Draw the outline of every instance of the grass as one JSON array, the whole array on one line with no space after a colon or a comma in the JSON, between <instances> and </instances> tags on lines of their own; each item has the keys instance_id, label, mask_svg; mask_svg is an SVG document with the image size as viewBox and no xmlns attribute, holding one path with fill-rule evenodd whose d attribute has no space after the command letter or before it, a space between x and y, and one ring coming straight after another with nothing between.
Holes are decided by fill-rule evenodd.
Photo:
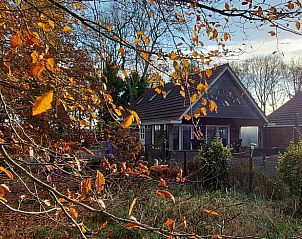
<instances>
[{"instance_id":1,"label":"grass","mask_svg":"<svg viewBox=\"0 0 302 239\"><path fill-rule=\"evenodd\" d=\"M125 190L120 192L117 191L112 194L117 204L108 208L109 211L121 217L128 217L128 213L129 205L134 197L139 196L133 211L133 215L139 221L155 227L165 227L164 223L167 218L172 218L176 224L176 230L180 231L193 232L202 235L222 234L236 236L259 236L267 238L283 238L296 236L302 234L302 221L287 214L288 209L283 201L273 201L254 195L249 195L232 191L219 191L211 192L194 190L186 185L175 185L170 187L169 190L174 196L176 200L175 206L170 200L154 195L154 193L157 187L153 184L147 185L144 183L133 183L127 182L132 185L125 194ZM98 238L143 238L148 239L162 237L136 229L127 229L121 225L110 223L107 227L99 233ZM86 223L96 226L102 223L106 219L100 218L97 214L86 218ZM188 228L184 229L179 226L181 216L185 216L188 223ZM221 216L214 216L209 214L204 211L205 209L216 210Z\"/></svg>"}]
</instances>

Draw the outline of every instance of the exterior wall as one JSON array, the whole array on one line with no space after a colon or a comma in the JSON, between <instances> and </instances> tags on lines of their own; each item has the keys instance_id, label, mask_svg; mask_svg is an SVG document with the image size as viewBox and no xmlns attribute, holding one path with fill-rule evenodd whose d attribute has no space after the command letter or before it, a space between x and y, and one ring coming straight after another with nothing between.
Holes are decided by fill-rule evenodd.
<instances>
[{"instance_id":1,"label":"exterior wall","mask_svg":"<svg viewBox=\"0 0 302 239\"><path fill-rule=\"evenodd\" d=\"M264 147L267 148L271 148L275 147L280 148L286 148L289 144L289 142L293 140L293 127L265 127L267 128L263 128L263 133ZM302 132L302 127L299 127L300 132Z\"/></svg>"}]
</instances>

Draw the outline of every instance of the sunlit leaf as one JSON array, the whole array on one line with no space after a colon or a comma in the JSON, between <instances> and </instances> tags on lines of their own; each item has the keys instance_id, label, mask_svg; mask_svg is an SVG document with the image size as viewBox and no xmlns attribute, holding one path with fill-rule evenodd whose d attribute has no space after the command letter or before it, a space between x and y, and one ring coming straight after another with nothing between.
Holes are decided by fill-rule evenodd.
<instances>
[{"instance_id":1,"label":"sunlit leaf","mask_svg":"<svg viewBox=\"0 0 302 239\"><path fill-rule=\"evenodd\" d=\"M126 117L122 125L124 127L122 128L127 128L131 126L133 122L133 117L134 116L130 115Z\"/></svg>"},{"instance_id":2,"label":"sunlit leaf","mask_svg":"<svg viewBox=\"0 0 302 239\"><path fill-rule=\"evenodd\" d=\"M63 29L63 31L67 33L72 31L72 28L69 26L64 26Z\"/></svg>"},{"instance_id":3,"label":"sunlit leaf","mask_svg":"<svg viewBox=\"0 0 302 239\"><path fill-rule=\"evenodd\" d=\"M156 193L156 195L164 197L164 198L172 200L172 201L175 205L175 199L173 195L169 192L164 190L157 190Z\"/></svg>"},{"instance_id":4,"label":"sunlit leaf","mask_svg":"<svg viewBox=\"0 0 302 239\"><path fill-rule=\"evenodd\" d=\"M192 104L193 103L197 100L197 94L193 94L190 96L190 100Z\"/></svg>"},{"instance_id":5,"label":"sunlit leaf","mask_svg":"<svg viewBox=\"0 0 302 239\"><path fill-rule=\"evenodd\" d=\"M191 120L191 116L187 114L185 114L184 117L185 120Z\"/></svg>"},{"instance_id":6,"label":"sunlit leaf","mask_svg":"<svg viewBox=\"0 0 302 239\"><path fill-rule=\"evenodd\" d=\"M301 26L301 25L300 21L296 21L295 25L297 30L300 30Z\"/></svg>"},{"instance_id":7,"label":"sunlit leaf","mask_svg":"<svg viewBox=\"0 0 302 239\"><path fill-rule=\"evenodd\" d=\"M168 187L167 183L164 179L160 178L160 180L159 185L163 187Z\"/></svg>"},{"instance_id":8,"label":"sunlit leaf","mask_svg":"<svg viewBox=\"0 0 302 239\"><path fill-rule=\"evenodd\" d=\"M206 106L207 102L207 99L203 98L202 98L201 102L202 106Z\"/></svg>"},{"instance_id":9,"label":"sunlit leaf","mask_svg":"<svg viewBox=\"0 0 302 239\"><path fill-rule=\"evenodd\" d=\"M209 109L212 113L214 110L217 111L217 107L216 103L212 100L210 100L209 103Z\"/></svg>"},{"instance_id":10,"label":"sunlit leaf","mask_svg":"<svg viewBox=\"0 0 302 239\"><path fill-rule=\"evenodd\" d=\"M107 22L104 26L107 31L112 32L112 28L111 27Z\"/></svg>"},{"instance_id":11,"label":"sunlit leaf","mask_svg":"<svg viewBox=\"0 0 302 239\"><path fill-rule=\"evenodd\" d=\"M40 64L42 63L37 62L36 65L35 63L31 69L31 72L34 77L39 78L45 69L44 65Z\"/></svg>"},{"instance_id":12,"label":"sunlit leaf","mask_svg":"<svg viewBox=\"0 0 302 239\"><path fill-rule=\"evenodd\" d=\"M205 107L201 107L201 110L200 108L201 113L205 116L207 115L207 111Z\"/></svg>"},{"instance_id":13,"label":"sunlit leaf","mask_svg":"<svg viewBox=\"0 0 302 239\"><path fill-rule=\"evenodd\" d=\"M46 68L50 71L54 70L55 63L53 58L48 58L46 61L46 65L45 63Z\"/></svg>"},{"instance_id":14,"label":"sunlit leaf","mask_svg":"<svg viewBox=\"0 0 302 239\"><path fill-rule=\"evenodd\" d=\"M78 213L75 208L70 208L69 211L72 217L76 219L78 218Z\"/></svg>"},{"instance_id":15,"label":"sunlit leaf","mask_svg":"<svg viewBox=\"0 0 302 239\"><path fill-rule=\"evenodd\" d=\"M95 184L97 192L100 193L103 189L105 184L105 180L104 176L101 172L97 171L97 174Z\"/></svg>"},{"instance_id":16,"label":"sunlit leaf","mask_svg":"<svg viewBox=\"0 0 302 239\"><path fill-rule=\"evenodd\" d=\"M38 97L37 98L33 106L32 111L32 115L34 116L42 113L52 108L51 104L53 100L53 91L49 91Z\"/></svg>"},{"instance_id":17,"label":"sunlit leaf","mask_svg":"<svg viewBox=\"0 0 302 239\"><path fill-rule=\"evenodd\" d=\"M32 59L32 63L34 64L38 62L39 58L39 55L37 51L33 51L31 54Z\"/></svg>"},{"instance_id":18,"label":"sunlit leaf","mask_svg":"<svg viewBox=\"0 0 302 239\"><path fill-rule=\"evenodd\" d=\"M4 172L7 176L9 179L13 179L13 174L8 170L1 166L0 167L0 171Z\"/></svg>"},{"instance_id":19,"label":"sunlit leaf","mask_svg":"<svg viewBox=\"0 0 302 239\"><path fill-rule=\"evenodd\" d=\"M170 218L168 218L165 223L166 226L168 230L172 232L174 230L175 224L174 220L173 220Z\"/></svg>"},{"instance_id":20,"label":"sunlit leaf","mask_svg":"<svg viewBox=\"0 0 302 239\"><path fill-rule=\"evenodd\" d=\"M200 109L196 108L194 111L194 116L195 118L199 118L200 116Z\"/></svg>"},{"instance_id":21,"label":"sunlit leaf","mask_svg":"<svg viewBox=\"0 0 302 239\"><path fill-rule=\"evenodd\" d=\"M17 33L13 35L10 40L10 44L12 48L14 48L18 47L22 45L22 41L19 35L19 33L18 35Z\"/></svg>"},{"instance_id":22,"label":"sunlit leaf","mask_svg":"<svg viewBox=\"0 0 302 239\"><path fill-rule=\"evenodd\" d=\"M206 213L207 213L214 216L218 216L221 215L217 212L213 210L207 209L202 210Z\"/></svg>"},{"instance_id":23,"label":"sunlit leaf","mask_svg":"<svg viewBox=\"0 0 302 239\"><path fill-rule=\"evenodd\" d=\"M170 55L170 59L173 60L177 60L178 59L178 55L175 53L171 53Z\"/></svg>"},{"instance_id":24,"label":"sunlit leaf","mask_svg":"<svg viewBox=\"0 0 302 239\"><path fill-rule=\"evenodd\" d=\"M185 92L181 90L179 91L181 92L179 92L182 97L185 97Z\"/></svg>"},{"instance_id":25,"label":"sunlit leaf","mask_svg":"<svg viewBox=\"0 0 302 239\"><path fill-rule=\"evenodd\" d=\"M206 71L205 72L207 77L211 77L212 73L212 70L210 69L206 69Z\"/></svg>"},{"instance_id":26,"label":"sunlit leaf","mask_svg":"<svg viewBox=\"0 0 302 239\"><path fill-rule=\"evenodd\" d=\"M136 204L137 198L138 197L135 197L132 202L129 208L128 216L130 217L132 214L133 209L135 204Z\"/></svg>"}]
</instances>

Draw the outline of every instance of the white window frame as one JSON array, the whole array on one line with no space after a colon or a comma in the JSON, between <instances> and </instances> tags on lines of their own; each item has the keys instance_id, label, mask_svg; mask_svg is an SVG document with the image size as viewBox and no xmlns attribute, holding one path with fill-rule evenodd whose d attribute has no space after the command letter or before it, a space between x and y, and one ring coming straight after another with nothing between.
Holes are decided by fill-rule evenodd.
<instances>
[{"instance_id":1,"label":"white window frame","mask_svg":"<svg viewBox=\"0 0 302 239\"><path fill-rule=\"evenodd\" d=\"M206 125L206 136L205 138L207 143L208 141L208 127L216 127L218 128L218 132L217 129L215 133L217 134L217 131L219 134L219 127L224 127L228 128L228 134L227 145L230 145L230 125Z\"/></svg>"},{"instance_id":2,"label":"white window frame","mask_svg":"<svg viewBox=\"0 0 302 239\"><path fill-rule=\"evenodd\" d=\"M143 126L140 126L139 130L140 140L143 145L145 145L145 126L141 125Z\"/></svg>"},{"instance_id":3,"label":"white window frame","mask_svg":"<svg viewBox=\"0 0 302 239\"><path fill-rule=\"evenodd\" d=\"M192 148L192 144L191 140L193 137L193 130L194 130L193 126L189 125L182 125L180 126L179 135L179 150L183 150L183 129L186 127L190 127L191 131L190 138L190 150L194 149Z\"/></svg>"}]
</instances>

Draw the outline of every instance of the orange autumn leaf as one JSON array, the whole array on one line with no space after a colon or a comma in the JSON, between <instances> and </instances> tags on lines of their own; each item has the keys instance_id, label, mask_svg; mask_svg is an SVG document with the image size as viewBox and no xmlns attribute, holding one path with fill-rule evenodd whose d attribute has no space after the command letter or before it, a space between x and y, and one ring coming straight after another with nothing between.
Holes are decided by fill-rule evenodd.
<instances>
[{"instance_id":1,"label":"orange autumn leaf","mask_svg":"<svg viewBox=\"0 0 302 239\"><path fill-rule=\"evenodd\" d=\"M82 193L85 194L89 193L91 190L91 184L92 178L87 178L84 182Z\"/></svg>"},{"instance_id":2,"label":"orange autumn leaf","mask_svg":"<svg viewBox=\"0 0 302 239\"><path fill-rule=\"evenodd\" d=\"M128 128L132 125L133 121L133 117L134 116L130 115L128 116L127 116L122 125L123 128Z\"/></svg>"},{"instance_id":3,"label":"orange autumn leaf","mask_svg":"<svg viewBox=\"0 0 302 239\"><path fill-rule=\"evenodd\" d=\"M184 117L185 120L190 120L191 118L191 116L187 114L185 114Z\"/></svg>"},{"instance_id":4,"label":"orange autumn leaf","mask_svg":"<svg viewBox=\"0 0 302 239\"><path fill-rule=\"evenodd\" d=\"M101 172L97 171L97 174L95 184L97 192L100 193L104 187L105 183L105 179L103 174Z\"/></svg>"},{"instance_id":5,"label":"orange autumn leaf","mask_svg":"<svg viewBox=\"0 0 302 239\"><path fill-rule=\"evenodd\" d=\"M199 118L200 116L200 109L198 108L197 107L194 111L194 116L195 118Z\"/></svg>"},{"instance_id":6,"label":"orange autumn leaf","mask_svg":"<svg viewBox=\"0 0 302 239\"><path fill-rule=\"evenodd\" d=\"M141 125L141 121L138 115L135 111L130 111L131 114L134 118L137 124L137 125Z\"/></svg>"},{"instance_id":7,"label":"orange autumn leaf","mask_svg":"<svg viewBox=\"0 0 302 239\"><path fill-rule=\"evenodd\" d=\"M43 65L39 62L38 62L32 66L31 71L32 75L37 78L39 78L45 69L44 65Z\"/></svg>"},{"instance_id":8,"label":"orange autumn leaf","mask_svg":"<svg viewBox=\"0 0 302 239\"><path fill-rule=\"evenodd\" d=\"M76 219L78 218L78 212L75 210L77 209L71 208L70 207L69 211L72 217Z\"/></svg>"},{"instance_id":9,"label":"orange autumn leaf","mask_svg":"<svg viewBox=\"0 0 302 239\"><path fill-rule=\"evenodd\" d=\"M50 71L54 70L55 63L53 58L48 58L46 61L46 65L45 63L46 68Z\"/></svg>"},{"instance_id":10,"label":"orange autumn leaf","mask_svg":"<svg viewBox=\"0 0 302 239\"><path fill-rule=\"evenodd\" d=\"M64 32L71 32L72 28L69 26L64 26L63 29Z\"/></svg>"},{"instance_id":11,"label":"orange autumn leaf","mask_svg":"<svg viewBox=\"0 0 302 239\"><path fill-rule=\"evenodd\" d=\"M3 198L5 195L5 191L4 187L0 186L0 198Z\"/></svg>"},{"instance_id":12,"label":"orange autumn leaf","mask_svg":"<svg viewBox=\"0 0 302 239\"><path fill-rule=\"evenodd\" d=\"M34 116L42 113L52 108L51 104L53 100L53 91L49 91L38 97L37 98L33 106L32 111L32 115Z\"/></svg>"},{"instance_id":13,"label":"orange autumn leaf","mask_svg":"<svg viewBox=\"0 0 302 239\"><path fill-rule=\"evenodd\" d=\"M125 49L122 47L120 47L119 50L118 50L121 55L124 56L126 53Z\"/></svg>"},{"instance_id":14,"label":"orange autumn leaf","mask_svg":"<svg viewBox=\"0 0 302 239\"><path fill-rule=\"evenodd\" d=\"M81 147L80 149L82 149L80 150L92 156L95 156L95 154L91 151L85 147Z\"/></svg>"},{"instance_id":15,"label":"orange autumn leaf","mask_svg":"<svg viewBox=\"0 0 302 239\"><path fill-rule=\"evenodd\" d=\"M207 115L207 111L205 107L202 107L200 110L203 115L206 116Z\"/></svg>"},{"instance_id":16,"label":"orange autumn leaf","mask_svg":"<svg viewBox=\"0 0 302 239\"><path fill-rule=\"evenodd\" d=\"M170 59L173 60L177 60L178 59L178 55L175 53L171 53L170 55Z\"/></svg>"},{"instance_id":17,"label":"orange autumn leaf","mask_svg":"<svg viewBox=\"0 0 302 239\"><path fill-rule=\"evenodd\" d=\"M17 34L14 34L10 40L10 44L12 48L14 48L18 47L22 45L22 41L19 35L20 34L15 33Z\"/></svg>"},{"instance_id":18,"label":"orange autumn leaf","mask_svg":"<svg viewBox=\"0 0 302 239\"><path fill-rule=\"evenodd\" d=\"M13 179L13 174L8 170L1 166L0 167L0 171L4 172L7 176L9 179Z\"/></svg>"},{"instance_id":19,"label":"orange autumn leaf","mask_svg":"<svg viewBox=\"0 0 302 239\"><path fill-rule=\"evenodd\" d=\"M170 218L168 218L165 223L166 226L168 230L172 232L174 229L175 225L175 221Z\"/></svg>"},{"instance_id":20,"label":"orange autumn leaf","mask_svg":"<svg viewBox=\"0 0 302 239\"><path fill-rule=\"evenodd\" d=\"M160 180L159 185L163 187L168 187L167 183L164 179L160 178Z\"/></svg>"},{"instance_id":21,"label":"orange autumn leaf","mask_svg":"<svg viewBox=\"0 0 302 239\"><path fill-rule=\"evenodd\" d=\"M169 192L164 190L157 190L156 193L156 195L164 197L164 198L172 200L175 205L175 199L173 195Z\"/></svg>"},{"instance_id":22,"label":"orange autumn leaf","mask_svg":"<svg viewBox=\"0 0 302 239\"><path fill-rule=\"evenodd\" d=\"M201 83L200 82L197 86L197 90L202 93L202 92L207 90L207 89L206 85L205 85Z\"/></svg>"},{"instance_id":23,"label":"orange autumn leaf","mask_svg":"<svg viewBox=\"0 0 302 239\"><path fill-rule=\"evenodd\" d=\"M211 69L207 69L205 72L207 76L207 77L211 77L212 73L212 70Z\"/></svg>"},{"instance_id":24,"label":"orange autumn leaf","mask_svg":"<svg viewBox=\"0 0 302 239\"><path fill-rule=\"evenodd\" d=\"M214 110L217 111L217 107L216 103L212 100L210 100L209 103L209 109L212 113Z\"/></svg>"},{"instance_id":25,"label":"orange autumn leaf","mask_svg":"<svg viewBox=\"0 0 302 239\"><path fill-rule=\"evenodd\" d=\"M187 227L186 217L185 216L181 216L180 221L180 227L184 228L188 228Z\"/></svg>"},{"instance_id":26,"label":"orange autumn leaf","mask_svg":"<svg viewBox=\"0 0 302 239\"><path fill-rule=\"evenodd\" d=\"M214 216L218 216L221 215L217 212L213 210L209 209L205 209L203 210L206 214L207 213Z\"/></svg>"}]
</instances>

